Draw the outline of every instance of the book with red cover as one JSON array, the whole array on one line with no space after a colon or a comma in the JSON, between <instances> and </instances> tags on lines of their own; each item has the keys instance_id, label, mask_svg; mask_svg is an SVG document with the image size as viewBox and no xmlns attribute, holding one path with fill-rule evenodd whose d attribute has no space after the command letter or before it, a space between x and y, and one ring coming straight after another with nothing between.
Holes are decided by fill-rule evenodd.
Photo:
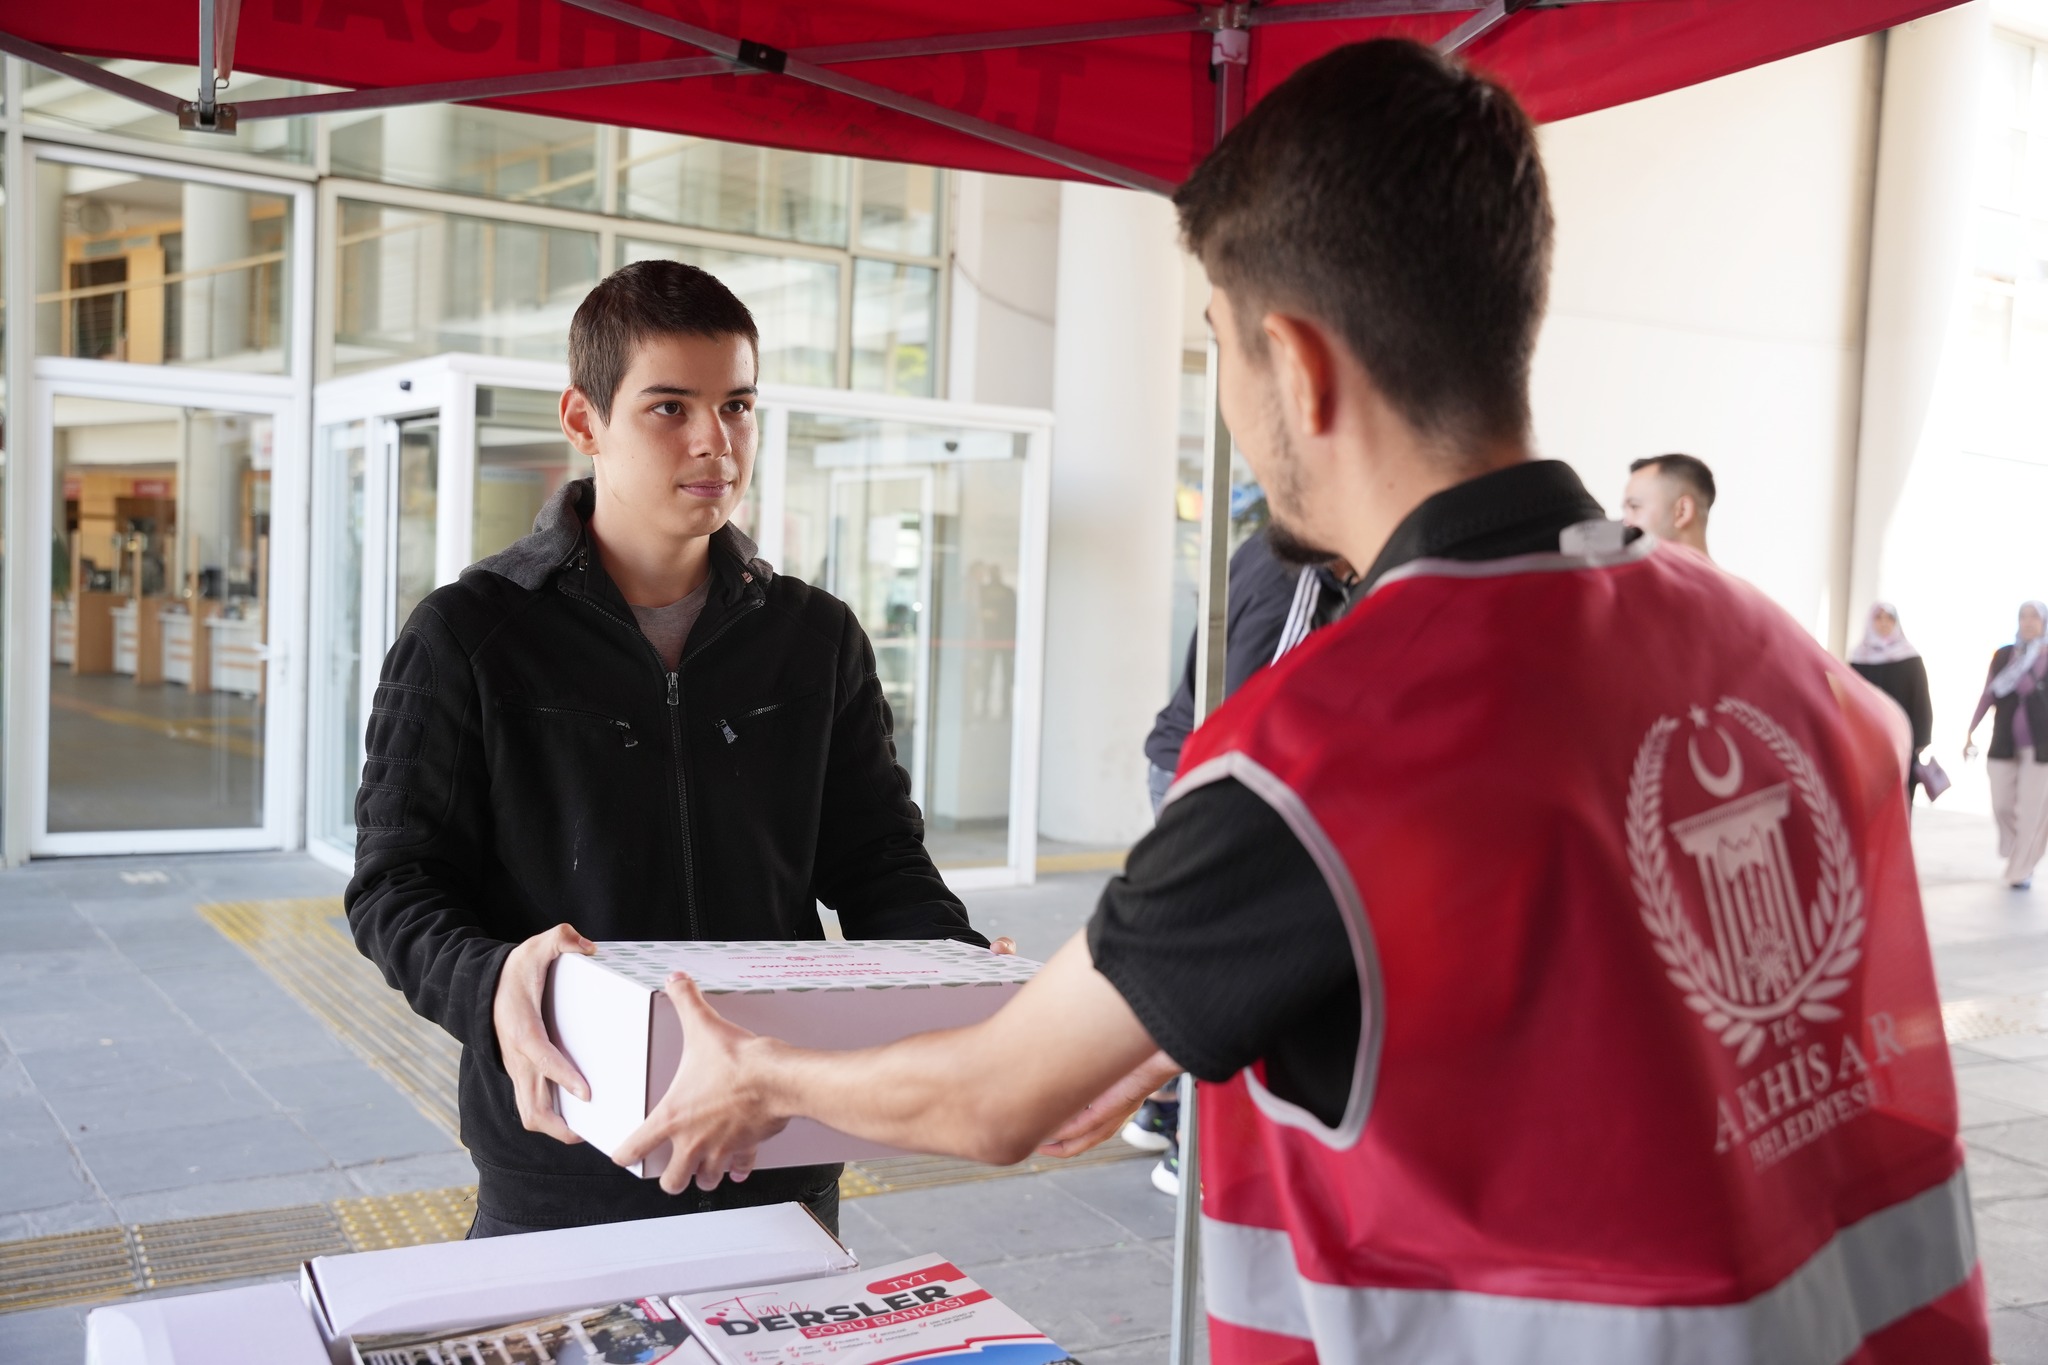
<instances>
[{"instance_id":1,"label":"book with red cover","mask_svg":"<svg viewBox=\"0 0 2048 1365\"><path fill-rule=\"evenodd\" d=\"M923 1256L868 1270L747 1289L678 1296L670 1302L719 1365L1013 1365L1075 1365L1066 1352L941 1256Z\"/></svg>"}]
</instances>

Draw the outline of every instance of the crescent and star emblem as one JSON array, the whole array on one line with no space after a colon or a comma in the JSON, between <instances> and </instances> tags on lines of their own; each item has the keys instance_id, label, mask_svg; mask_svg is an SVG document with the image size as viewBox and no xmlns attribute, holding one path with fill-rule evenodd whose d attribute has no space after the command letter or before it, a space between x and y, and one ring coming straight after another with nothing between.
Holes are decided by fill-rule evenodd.
<instances>
[{"instance_id":1,"label":"crescent and star emblem","mask_svg":"<svg viewBox=\"0 0 2048 1365\"><path fill-rule=\"evenodd\" d=\"M1693 775L1706 792L1717 799L1728 799L1740 788L1744 775L1742 756L1726 731L1718 724L1713 725L1713 732L1720 742L1727 757L1727 768L1719 775L1711 773L1703 761L1700 753L1697 730L1705 729L1709 724L1709 718L1703 708L1693 707L1691 715L1697 731L1688 741L1688 756Z\"/></svg>"}]
</instances>

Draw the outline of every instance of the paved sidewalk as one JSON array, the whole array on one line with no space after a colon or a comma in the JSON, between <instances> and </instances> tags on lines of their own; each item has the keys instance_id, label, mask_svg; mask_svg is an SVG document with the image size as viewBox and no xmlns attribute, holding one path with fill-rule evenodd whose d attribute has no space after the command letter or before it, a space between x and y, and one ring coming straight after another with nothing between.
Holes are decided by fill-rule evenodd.
<instances>
[{"instance_id":1,"label":"paved sidewalk","mask_svg":"<svg viewBox=\"0 0 2048 1365\"><path fill-rule=\"evenodd\" d=\"M457 1143L196 911L204 903L338 896L344 879L304 856L240 855L43 862L0 875L0 1243L127 1224L280 1209L473 1183L474 1171ZM845 1204L844 1236L868 1262L941 1248L1094 1363L1148 1360L1162 1355L1172 1268L1172 1203L1151 1189L1144 1161L871 1196ZM1082 924L1107 873L1052 876L1034 888L970 896L975 920L1042 958ZM86 1306L66 1306L0 1315L0 1359L80 1360Z\"/></svg>"},{"instance_id":2,"label":"paved sidewalk","mask_svg":"<svg viewBox=\"0 0 2048 1365\"><path fill-rule=\"evenodd\" d=\"M0 1243L80 1229L468 1184L473 1172L450 1138L195 911L206 902L338 895L341 878L301 856L247 855L41 863L0 875ZM1953 1047L1998 1351L2006 1365L2048 1365L2048 886L2029 895L1998 885L1988 822L1921 808L1915 834L1943 998L2034 1020ZM1092 1365L1136 1365L1165 1359L1173 1204L1150 1189L1146 1162L1129 1163L862 1197L844 1205L845 1239L866 1260L944 1250ZM1043 959L1086 920L1104 874L1050 876L1034 888L970 895L975 922ZM62 1307L0 1315L0 1361L81 1359L85 1308Z\"/></svg>"}]
</instances>

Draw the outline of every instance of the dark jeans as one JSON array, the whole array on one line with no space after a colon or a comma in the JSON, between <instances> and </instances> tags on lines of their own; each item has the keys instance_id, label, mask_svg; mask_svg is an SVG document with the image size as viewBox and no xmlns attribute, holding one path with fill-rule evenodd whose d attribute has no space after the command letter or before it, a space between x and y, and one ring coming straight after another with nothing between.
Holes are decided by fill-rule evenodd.
<instances>
[{"instance_id":1,"label":"dark jeans","mask_svg":"<svg viewBox=\"0 0 2048 1365\"><path fill-rule=\"evenodd\" d=\"M1155 820L1163 806L1167 791L1171 786L1175 776L1173 772L1148 761L1148 795Z\"/></svg>"},{"instance_id":2,"label":"dark jeans","mask_svg":"<svg viewBox=\"0 0 2048 1365\"><path fill-rule=\"evenodd\" d=\"M839 1232L840 1192L836 1180L819 1192L801 1201L836 1238ZM472 1239L493 1237L549 1230L515 1223L496 1217L479 1207L466 1237ZM754 1206L758 1202L745 1199L746 1185L727 1180L706 1197L706 1208L697 1211Z\"/></svg>"}]
</instances>

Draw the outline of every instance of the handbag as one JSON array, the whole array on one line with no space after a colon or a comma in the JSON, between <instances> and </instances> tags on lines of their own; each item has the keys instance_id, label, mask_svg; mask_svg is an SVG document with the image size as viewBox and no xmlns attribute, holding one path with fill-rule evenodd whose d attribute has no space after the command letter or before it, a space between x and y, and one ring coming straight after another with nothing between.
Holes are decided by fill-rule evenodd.
<instances>
[{"instance_id":1,"label":"handbag","mask_svg":"<svg viewBox=\"0 0 2048 1365\"><path fill-rule=\"evenodd\" d=\"M1924 760L1915 760L1912 766L1913 775L1924 789L1930 802L1935 800L1952 785L1952 780L1937 759L1931 758Z\"/></svg>"}]
</instances>

